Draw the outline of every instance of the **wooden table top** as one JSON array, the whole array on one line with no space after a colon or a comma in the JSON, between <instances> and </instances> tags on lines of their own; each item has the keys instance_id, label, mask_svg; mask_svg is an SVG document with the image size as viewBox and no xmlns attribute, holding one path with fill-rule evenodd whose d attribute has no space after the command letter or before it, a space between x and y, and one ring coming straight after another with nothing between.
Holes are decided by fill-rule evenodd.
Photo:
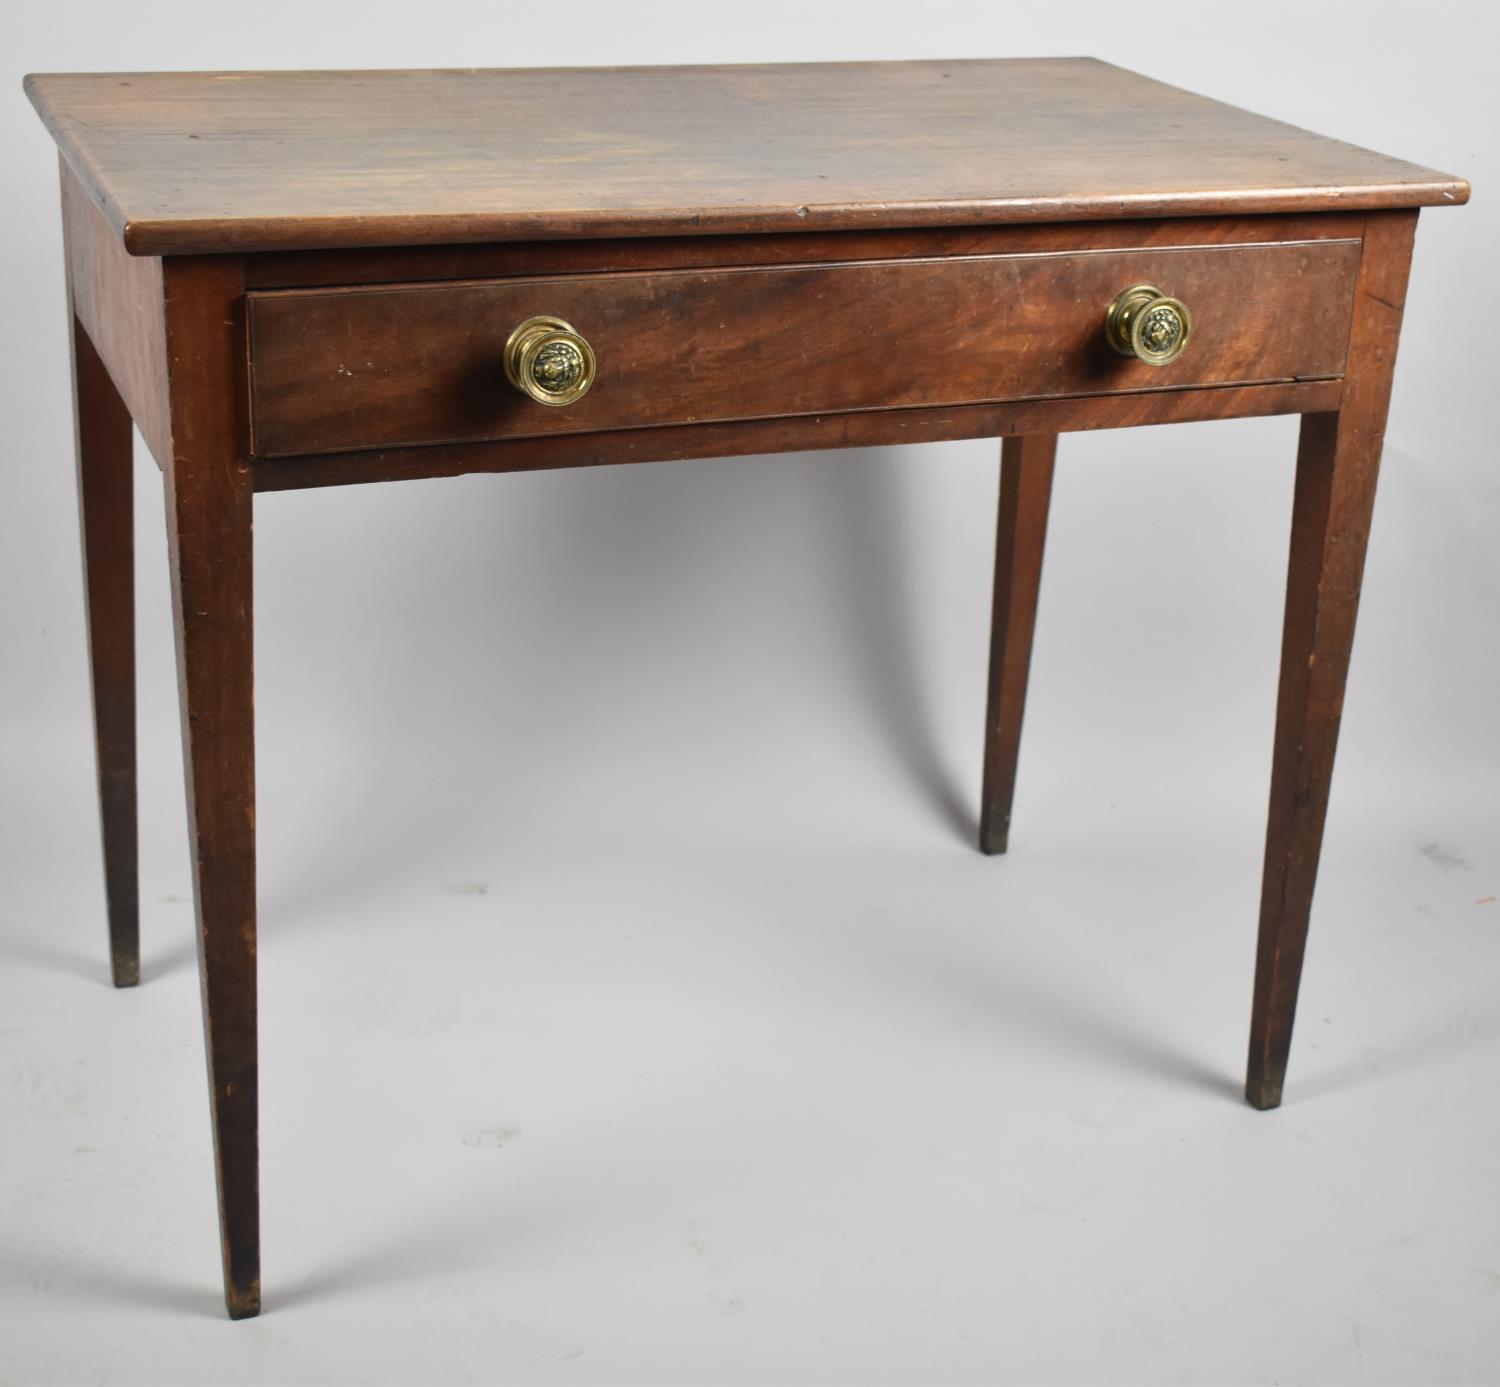
<instances>
[{"instance_id":1,"label":"wooden table top","mask_svg":"<svg viewBox=\"0 0 1500 1387\"><path fill-rule=\"evenodd\" d=\"M31 75L25 88L72 167L135 254L303 249L546 238L943 226L1129 217L1410 207L1467 201L1468 183L1180 90L1089 58L702 67Z\"/></svg>"}]
</instances>

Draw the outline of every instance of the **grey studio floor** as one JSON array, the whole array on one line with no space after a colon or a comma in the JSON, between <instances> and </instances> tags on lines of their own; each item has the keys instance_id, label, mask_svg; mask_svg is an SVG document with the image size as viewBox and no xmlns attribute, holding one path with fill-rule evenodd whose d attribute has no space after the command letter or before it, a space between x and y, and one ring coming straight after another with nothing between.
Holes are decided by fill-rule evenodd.
<instances>
[{"instance_id":1,"label":"grey studio floor","mask_svg":"<svg viewBox=\"0 0 1500 1387\"><path fill-rule=\"evenodd\" d=\"M223 1320L157 476L139 461L144 981L134 992L107 986L76 548L53 552L29 576L47 611L17 635L51 700L5 722L0 968L0 1381L145 1383L1490 1382L1500 1379L1500 802L1495 735L1497 573L1485 509L1438 460L1389 446L1285 1107L1258 1115L1241 1102L1296 424L1265 420L1063 440L1011 852L990 860L974 851L995 483L994 443L430 483L262 497L257 508L264 1316L238 1325ZM71 477L61 464L37 507L68 536Z\"/></svg>"}]
</instances>

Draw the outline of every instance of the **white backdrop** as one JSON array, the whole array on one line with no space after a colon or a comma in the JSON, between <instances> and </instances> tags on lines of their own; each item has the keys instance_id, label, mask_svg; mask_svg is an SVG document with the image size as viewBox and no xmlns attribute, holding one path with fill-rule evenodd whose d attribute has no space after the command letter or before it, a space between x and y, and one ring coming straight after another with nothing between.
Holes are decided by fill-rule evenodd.
<instances>
[{"instance_id":1,"label":"white backdrop","mask_svg":"<svg viewBox=\"0 0 1500 1387\"><path fill-rule=\"evenodd\" d=\"M3 173L0 533L0 1381L1481 1381L1500 1373L1500 1120L1500 787L1497 459L1489 408L1496 343L1496 23L1487 4L619 5L264 3L252 8L148 1L4 9ZM143 808L143 988L109 992L95 824L54 153L18 88L24 70L518 65L1040 55L1079 52L1473 180L1474 204L1422 216L1287 1106L1264 1117L1239 1106L1296 427L1283 419L1064 438L1010 857L988 862L973 852L998 447L989 442L268 495L256 509L266 1316L229 1330L220 1320L159 480L143 449L137 464Z\"/></svg>"}]
</instances>

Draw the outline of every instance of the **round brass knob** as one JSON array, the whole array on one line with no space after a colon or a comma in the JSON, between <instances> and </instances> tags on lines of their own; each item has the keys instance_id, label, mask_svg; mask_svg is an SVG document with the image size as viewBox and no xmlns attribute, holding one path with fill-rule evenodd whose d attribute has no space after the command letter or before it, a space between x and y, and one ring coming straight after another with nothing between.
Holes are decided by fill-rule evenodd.
<instances>
[{"instance_id":1,"label":"round brass knob","mask_svg":"<svg viewBox=\"0 0 1500 1387\"><path fill-rule=\"evenodd\" d=\"M1106 316L1106 336L1112 348L1123 355L1132 356L1149 365L1164 366L1176 360L1185 350L1191 334L1191 316L1182 301L1164 295L1155 285L1139 284L1126 289L1111 303Z\"/></svg>"},{"instance_id":2,"label":"round brass knob","mask_svg":"<svg viewBox=\"0 0 1500 1387\"><path fill-rule=\"evenodd\" d=\"M506 376L512 386L540 404L552 406L568 405L580 399L593 384L596 370L595 356L588 342L565 321L555 317L537 316L526 320L516 327L506 342L503 358Z\"/></svg>"}]
</instances>

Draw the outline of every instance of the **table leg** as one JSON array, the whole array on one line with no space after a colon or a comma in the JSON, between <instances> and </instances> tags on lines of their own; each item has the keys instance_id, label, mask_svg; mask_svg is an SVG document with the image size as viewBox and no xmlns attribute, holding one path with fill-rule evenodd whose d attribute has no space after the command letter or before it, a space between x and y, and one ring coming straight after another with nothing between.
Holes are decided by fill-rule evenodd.
<instances>
[{"instance_id":1,"label":"table leg","mask_svg":"<svg viewBox=\"0 0 1500 1387\"><path fill-rule=\"evenodd\" d=\"M112 977L116 987L132 986L139 982L139 937L132 423L128 412L91 340L75 318L72 333L76 456L107 907Z\"/></svg>"},{"instance_id":2,"label":"table leg","mask_svg":"<svg viewBox=\"0 0 1500 1387\"><path fill-rule=\"evenodd\" d=\"M172 400L172 459L166 470L166 499L204 1016L217 1170L226 1300L232 1318L256 1315L260 1298L253 687L251 479L243 442L242 315L238 266L211 260L179 267L168 261L165 268Z\"/></svg>"},{"instance_id":3,"label":"table leg","mask_svg":"<svg viewBox=\"0 0 1500 1387\"><path fill-rule=\"evenodd\" d=\"M986 854L1005 853L1007 846L1057 444L1056 434L1006 438L1002 454L979 847Z\"/></svg>"},{"instance_id":4,"label":"table leg","mask_svg":"<svg viewBox=\"0 0 1500 1387\"><path fill-rule=\"evenodd\" d=\"M1252 1106L1268 1110L1281 1101L1329 792L1403 306L1416 213L1375 214L1367 220L1343 398L1339 412L1304 416L1298 456L1246 1095Z\"/></svg>"}]
</instances>

